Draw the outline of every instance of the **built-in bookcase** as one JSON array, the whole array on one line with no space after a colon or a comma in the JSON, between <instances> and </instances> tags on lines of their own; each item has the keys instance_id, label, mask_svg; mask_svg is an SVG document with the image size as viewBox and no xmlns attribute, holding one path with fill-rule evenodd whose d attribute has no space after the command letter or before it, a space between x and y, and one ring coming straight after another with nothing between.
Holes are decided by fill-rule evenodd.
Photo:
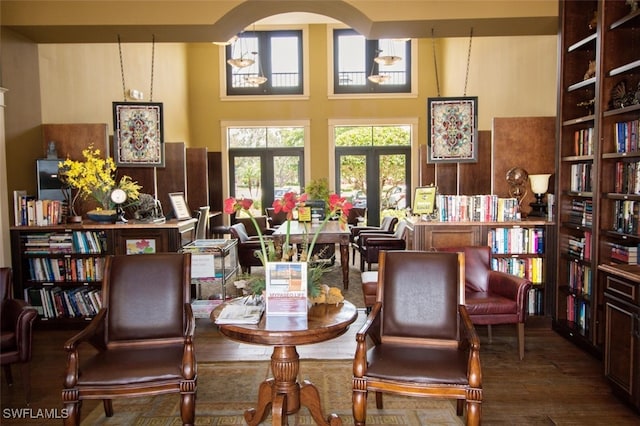
<instances>
[{"instance_id":1,"label":"built-in bookcase","mask_svg":"<svg viewBox=\"0 0 640 426\"><path fill-rule=\"evenodd\" d=\"M640 12L624 1L602 0L593 1L563 0L560 4L561 35L559 47L558 160L558 265L554 329L569 339L601 357L607 335L604 288L598 265L619 265L637 263L637 248L640 243L639 221L640 203L640 151L638 145L638 132L640 85Z\"/></svg>"}]
</instances>

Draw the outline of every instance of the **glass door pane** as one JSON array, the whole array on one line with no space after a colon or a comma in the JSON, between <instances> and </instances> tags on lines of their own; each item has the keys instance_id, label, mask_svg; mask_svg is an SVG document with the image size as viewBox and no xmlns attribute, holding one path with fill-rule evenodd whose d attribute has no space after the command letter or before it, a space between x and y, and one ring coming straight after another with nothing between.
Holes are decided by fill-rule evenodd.
<instances>
[{"instance_id":1,"label":"glass door pane","mask_svg":"<svg viewBox=\"0 0 640 426\"><path fill-rule=\"evenodd\" d=\"M273 183L274 187L272 199L279 199L287 192L293 191L300 195L303 191L301 179L302 179L302 169L301 164L302 158L297 155L293 156L273 156Z\"/></svg>"},{"instance_id":2,"label":"glass door pane","mask_svg":"<svg viewBox=\"0 0 640 426\"><path fill-rule=\"evenodd\" d=\"M340 196L345 197L352 203L354 207L367 208L367 186L366 175L367 177L366 155L339 155L339 188Z\"/></svg>"},{"instance_id":3,"label":"glass door pane","mask_svg":"<svg viewBox=\"0 0 640 426\"><path fill-rule=\"evenodd\" d=\"M407 177L407 156L404 154L382 154L378 157L379 173L380 205L380 217L391 216L396 216L401 219L405 217L406 213L405 209L410 205L410 197L407 193L408 184Z\"/></svg>"},{"instance_id":4,"label":"glass door pane","mask_svg":"<svg viewBox=\"0 0 640 426\"><path fill-rule=\"evenodd\" d=\"M262 194L261 163L259 156L234 156L233 161L232 175L233 195L236 198L250 198L255 201L251 209L253 215L259 216L263 210L262 201L261 202Z\"/></svg>"}]
</instances>

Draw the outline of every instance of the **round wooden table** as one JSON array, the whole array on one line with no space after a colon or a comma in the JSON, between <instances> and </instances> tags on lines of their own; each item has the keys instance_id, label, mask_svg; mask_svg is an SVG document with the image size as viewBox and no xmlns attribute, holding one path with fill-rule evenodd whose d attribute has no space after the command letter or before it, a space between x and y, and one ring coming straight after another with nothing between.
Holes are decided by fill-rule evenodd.
<instances>
[{"instance_id":1,"label":"round wooden table","mask_svg":"<svg viewBox=\"0 0 640 426\"><path fill-rule=\"evenodd\" d=\"M345 301L337 305L321 304L312 306L309 310L306 324L296 326L272 328L265 313L259 323L254 325L238 324L219 324L220 333L239 342L274 346L271 358L271 366L274 377L263 381L259 387L257 407L246 411L244 417L249 426L256 426L267 417L269 405L271 405L272 425L287 425L287 415L297 413L301 406L306 406L317 424L334 426L343 424L341 420L335 413L325 418L322 412L319 391L308 379L299 384L297 379L299 368L299 356L296 349L296 345L312 344L329 340L342 335L357 318L357 309L352 303Z\"/></svg>"}]
</instances>

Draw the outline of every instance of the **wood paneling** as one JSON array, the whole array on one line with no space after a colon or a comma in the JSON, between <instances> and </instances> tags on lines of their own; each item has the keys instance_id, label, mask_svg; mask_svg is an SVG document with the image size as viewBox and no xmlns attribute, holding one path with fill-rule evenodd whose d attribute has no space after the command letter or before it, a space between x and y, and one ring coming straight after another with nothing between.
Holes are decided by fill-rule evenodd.
<instances>
[{"instance_id":1,"label":"wood paneling","mask_svg":"<svg viewBox=\"0 0 640 426\"><path fill-rule=\"evenodd\" d=\"M207 155L208 159L209 201L211 211L223 211L223 197L222 174L222 156L221 152L208 152ZM223 221L223 215L219 215L213 218L212 217L211 225L222 225Z\"/></svg>"},{"instance_id":2,"label":"wood paneling","mask_svg":"<svg viewBox=\"0 0 640 426\"><path fill-rule=\"evenodd\" d=\"M554 173L555 167L555 143L556 117L511 117L509 118L494 118L493 125L493 163L492 167L494 183L493 193L502 197L509 197L509 186L505 179L507 171L513 167L521 167L530 174ZM535 199L528 184L527 193L521 204L521 210L526 213L532 211L528 204ZM549 184L550 193L553 191L553 175Z\"/></svg>"},{"instance_id":3,"label":"wood paneling","mask_svg":"<svg viewBox=\"0 0 640 426\"><path fill-rule=\"evenodd\" d=\"M169 217L173 217L173 213L168 194L172 192L182 192L186 194L185 146L185 142L165 143L165 168L157 168L157 184L158 192L157 197L160 201L164 210L165 216Z\"/></svg>"},{"instance_id":4,"label":"wood paneling","mask_svg":"<svg viewBox=\"0 0 640 426\"><path fill-rule=\"evenodd\" d=\"M478 158L476 163L449 163L427 164L427 146L422 146L419 152L421 169L420 183L424 186L436 183L440 194L458 194L462 195L487 194L491 192L491 131L478 131Z\"/></svg>"},{"instance_id":5,"label":"wood paneling","mask_svg":"<svg viewBox=\"0 0 640 426\"><path fill-rule=\"evenodd\" d=\"M192 212L196 211L202 206L209 206L208 171L207 149L202 147L191 147L186 149L186 163L187 195L188 204Z\"/></svg>"},{"instance_id":6,"label":"wood paneling","mask_svg":"<svg viewBox=\"0 0 640 426\"><path fill-rule=\"evenodd\" d=\"M55 141L58 157L62 159L68 158L79 161L83 161L82 150L90 146L101 151L102 156L107 157L110 153L106 123L84 123L80 124L42 124L42 130L43 136L42 157L46 158L48 145L50 141Z\"/></svg>"}]
</instances>

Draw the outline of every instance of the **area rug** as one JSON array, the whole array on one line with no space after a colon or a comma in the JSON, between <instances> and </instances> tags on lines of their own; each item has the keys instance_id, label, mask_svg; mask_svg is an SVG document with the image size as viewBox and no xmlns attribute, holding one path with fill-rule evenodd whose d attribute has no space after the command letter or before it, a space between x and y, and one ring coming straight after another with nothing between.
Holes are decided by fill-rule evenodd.
<instances>
[{"instance_id":1,"label":"area rug","mask_svg":"<svg viewBox=\"0 0 640 426\"><path fill-rule=\"evenodd\" d=\"M243 414L246 409L254 406L257 399L257 389L263 379L270 376L269 361L259 362L228 362L199 364L198 369L198 383L196 409L196 425L245 425ZM464 418L456 416L454 401L384 395L384 410L375 409L375 397L372 393L368 398L367 425L407 425L411 426L434 425L464 425ZM101 403L82 421L82 425L121 425L154 426L181 425L178 394L169 395L113 400L114 416L106 419ZM351 409L351 361L321 361L301 360L300 376L313 382L319 389L325 418L330 413L338 414L345 425L354 424ZM289 425L311 425L316 424L307 409L303 407L298 414L289 416ZM270 416L263 424L271 424Z\"/></svg>"}]
</instances>

